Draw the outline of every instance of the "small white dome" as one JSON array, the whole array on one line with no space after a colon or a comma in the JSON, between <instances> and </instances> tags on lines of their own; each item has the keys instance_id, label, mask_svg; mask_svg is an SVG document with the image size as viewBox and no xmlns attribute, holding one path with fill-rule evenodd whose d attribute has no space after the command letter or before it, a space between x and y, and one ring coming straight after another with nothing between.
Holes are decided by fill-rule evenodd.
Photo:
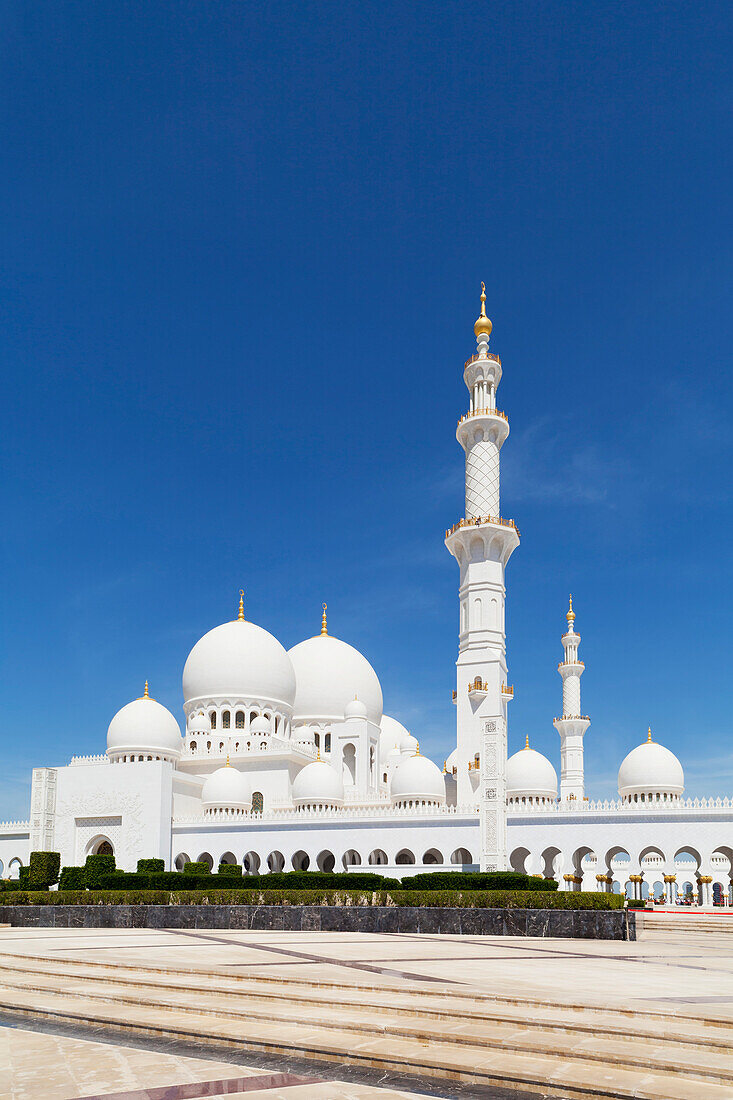
<instances>
[{"instance_id":1,"label":"small white dome","mask_svg":"<svg viewBox=\"0 0 733 1100\"><path fill-rule=\"evenodd\" d=\"M618 775L618 789L620 797L629 799L636 795L658 794L679 797L684 793L684 771L678 759L669 749L650 739L630 751L621 764Z\"/></svg>"},{"instance_id":2,"label":"small white dome","mask_svg":"<svg viewBox=\"0 0 733 1100\"><path fill-rule=\"evenodd\" d=\"M527 746L508 758L506 768L506 794L508 798L526 797L556 799L558 787L557 774L551 763L545 756Z\"/></svg>"},{"instance_id":3,"label":"small white dome","mask_svg":"<svg viewBox=\"0 0 733 1100\"><path fill-rule=\"evenodd\" d=\"M269 720L263 716L260 715L251 722L250 729L250 734L257 736L266 736L270 734L271 730L271 724Z\"/></svg>"},{"instance_id":4,"label":"small white dome","mask_svg":"<svg viewBox=\"0 0 733 1100\"><path fill-rule=\"evenodd\" d=\"M181 732L177 721L171 712L154 699L144 695L121 708L114 716L108 728L107 737L107 753L111 756L131 754L162 756L169 759L178 759L182 750Z\"/></svg>"},{"instance_id":5,"label":"small white dome","mask_svg":"<svg viewBox=\"0 0 733 1100\"><path fill-rule=\"evenodd\" d=\"M208 714L203 711L199 711L191 716L188 725L188 733L207 734L211 732L211 723Z\"/></svg>"},{"instance_id":6,"label":"small white dome","mask_svg":"<svg viewBox=\"0 0 733 1100\"><path fill-rule=\"evenodd\" d=\"M315 731L310 727L306 726L302 726L293 731L292 739L295 743L306 746L315 746Z\"/></svg>"},{"instance_id":7,"label":"small white dome","mask_svg":"<svg viewBox=\"0 0 733 1100\"><path fill-rule=\"evenodd\" d=\"M432 761L418 753L402 761L393 774L390 787L390 793L393 806L414 802L445 803L445 783L440 770Z\"/></svg>"},{"instance_id":8,"label":"small white dome","mask_svg":"<svg viewBox=\"0 0 733 1100\"><path fill-rule=\"evenodd\" d=\"M222 624L205 634L195 645L188 656L183 673L183 692L185 701L220 697L231 701L254 699L279 703L290 709L295 697L295 675L287 653L279 641L261 627L244 620L236 620Z\"/></svg>"},{"instance_id":9,"label":"small white dome","mask_svg":"<svg viewBox=\"0 0 733 1100\"><path fill-rule=\"evenodd\" d=\"M396 719L388 715L383 715L380 724L380 734L379 747L381 756L387 756L393 748L399 749L399 745L404 737L409 735L409 731Z\"/></svg>"},{"instance_id":10,"label":"small white dome","mask_svg":"<svg viewBox=\"0 0 733 1100\"><path fill-rule=\"evenodd\" d=\"M369 720L378 726L382 717L383 698L380 683L371 665L355 648L337 638L327 635L319 635L296 644L288 653L294 669L297 686L295 695L294 716L296 720L327 722L342 722L347 706L355 697L366 706Z\"/></svg>"},{"instance_id":11,"label":"small white dome","mask_svg":"<svg viewBox=\"0 0 733 1100\"><path fill-rule=\"evenodd\" d=\"M366 705L358 699L354 699L347 704L344 713L344 717L346 720L351 719L367 719L368 715Z\"/></svg>"},{"instance_id":12,"label":"small white dome","mask_svg":"<svg viewBox=\"0 0 733 1100\"><path fill-rule=\"evenodd\" d=\"M314 805L328 805L339 806L343 804L344 794L343 782L333 767L324 761L317 760L305 765L294 779L292 790L292 799L295 806Z\"/></svg>"},{"instance_id":13,"label":"small white dome","mask_svg":"<svg viewBox=\"0 0 733 1100\"><path fill-rule=\"evenodd\" d=\"M418 740L412 735L408 733L400 740L400 750L402 755L410 757L414 755L418 752Z\"/></svg>"},{"instance_id":14,"label":"small white dome","mask_svg":"<svg viewBox=\"0 0 733 1100\"><path fill-rule=\"evenodd\" d=\"M208 776L203 785L202 792L202 801L204 809L250 810L252 802L251 789L247 777L235 768L227 765L218 769Z\"/></svg>"}]
</instances>

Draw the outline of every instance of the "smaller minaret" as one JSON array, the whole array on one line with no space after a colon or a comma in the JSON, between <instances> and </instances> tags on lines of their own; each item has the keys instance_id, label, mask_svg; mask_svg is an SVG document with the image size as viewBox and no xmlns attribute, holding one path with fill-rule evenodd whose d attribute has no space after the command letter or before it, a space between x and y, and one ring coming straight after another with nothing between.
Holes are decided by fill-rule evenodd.
<instances>
[{"instance_id":1,"label":"smaller minaret","mask_svg":"<svg viewBox=\"0 0 733 1100\"><path fill-rule=\"evenodd\" d=\"M565 653L564 660L557 667L563 681L563 716L554 720L554 724L561 738L561 770L560 801L582 803L584 796L584 764L583 739L590 722L589 718L581 715L580 679L585 667L578 657L580 636L575 629L575 618L571 594L567 616L568 629L561 639Z\"/></svg>"}]
</instances>

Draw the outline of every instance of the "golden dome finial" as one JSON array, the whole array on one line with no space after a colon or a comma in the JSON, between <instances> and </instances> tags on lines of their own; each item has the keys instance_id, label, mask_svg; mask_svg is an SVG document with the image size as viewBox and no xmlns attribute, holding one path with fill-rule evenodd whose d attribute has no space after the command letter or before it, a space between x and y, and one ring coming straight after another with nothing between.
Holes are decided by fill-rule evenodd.
<instances>
[{"instance_id":1,"label":"golden dome finial","mask_svg":"<svg viewBox=\"0 0 733 1100\"><path fill-rule=\"evenodd\" d=\"M148 681L146 678L144 689L144 693L143 698L149 699L149 692Z\"/></svg>"},{"instance_id":2,"label":"golden dome finial","mask_svg":"<svg viewBox=\"0 0 733 1100\"><path fill-rule=\"evenodd\" d=\"M226 761L226 767L230 767L230 758L228 753L227 752Z\"/></svg>"},{"instance_id":3,"label":"golden dome finial","mask_svg":"<svg viewBox=\"0 0 733 1100\"><path fill-rule=\"evenodd\" d=\"M575 614L573 610L572 595L570 593L569 600L569 609L566 615L566 620L571 627L575 620Z\"/></svg>"},{"instance_id":4,"label":"golden dome finial","mask_svg":"<svg viewBox=\"0 0 733 1100\"><path fill-rule=\"evenodd\" d=\"M485 310L486 295L485 292L485 283L481 282L481 312L474 325L474 331L477 338L484 333L487 337L491 334L492 328L492 322L487 316Z\"/></svg>"},{"instance_id":5,"label":"golden dome finial","mask_svg":"<svg viewBox=\"0 0 733 1100\"><path fill-rule=\"evenodd\" d=\"M526 734L525 742L525 746L524 747L527 751L530 747L528 734Z\"/></svg>"},{"instance_id":6,"label":"golden dome finial","mask_svg":"<svg viewBox=\"0 0 733 1100\"><path fill-rule=\"evenodd\" d=\"M649 727L648 730L647 742L648 744L652 743L652 734L651 727Z\"/></svg>"},{"instance_id":7,"label":"golden dome finial","mask_svg":"<svg viewBox=\"0 0 733 1100\"><path fill-rule=\"evenodd\" d=\"M418 756L420 755L420 750L419 743L416 739L416 746L415 755Z\"/></svg>"},{"instance_id":8,"label":"golden dome finial","mask_svg":"<svg viewBox=\"0 0 733 1100\"><path fill-rule=\"evenodd\" d=\"M327 625L327 604L324 602L322 605L322 613L321 632L321 636L328 636Z\"/></svg>"},{"instance_id":9,"label":"golden dome finial","mask_svg":"<svg viewBox=\"0 0 733 1100\"><path fill-rule=\"evenodd\" d=\"M244 610L244 590L240 588L240 592L239 607L238 612L237 621L245 621Z\"/></svg>"}]
</instances>

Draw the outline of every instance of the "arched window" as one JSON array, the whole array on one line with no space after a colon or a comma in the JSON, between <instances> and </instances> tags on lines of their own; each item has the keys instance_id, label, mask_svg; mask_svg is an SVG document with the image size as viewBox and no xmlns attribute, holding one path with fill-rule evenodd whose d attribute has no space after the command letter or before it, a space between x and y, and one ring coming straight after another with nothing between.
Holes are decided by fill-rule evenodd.
<instances>
[{"instance_id":1,"label":"arched window","mask_svg":"<svg viewBox=\"0 0 733 1100\"><path fill-rule=\"evenodd\" d=\"M321 744L320 733L316 732L314 736L315 736L315 744L317 749L319 749Z\"/></svg>"},{"instance_id":2,"label":"arched window","mask_svg":"<svg viewBox=\"0 0 733 1100\"><path fill-rule=\"evenodd\" d=\"M356 780L356 747L352 744L348 744L344 747L343 760L343 781L348 784L355 784Z\"/></svg>"},{"instance_id":3,"label":"arched window","mask_svg":"<svg viewBox=\"0 0 733 1100\"><path fill-rule=\"evenodd\" d=\"M263 794L258 791L254 791L252 797L252 813L263 813L264 803Z\"/></svg>"},{"instance_id":4,"label":"arched window","mask_svg":"<svg viewBox=\"0 0 733 1100\"><path fill-rule=\"evenodd\" d=\"M245 715L243 711L237 711L235 718L235 728L240 729L245 729Z\"/></svg>"},{"instance_id":5,"label":"arched window","mask_svg":"<svg viewBox=\"0 0 733 1100\"><path fill-rule=\"evenodd\" d=\"M217 716L216 712L212 710L209 715L210 722L212 730L217 728Z\"/></svg>"},{"instance_id":6,"label":"arched window","mask_svg":"<svg viewBox=\"0 0 733 1100\"><path fill-rule=\"evenodd\" d=\"M325 734L324 741L324 750L327 754L331 752L331 733L329 732Z\"/></svg>"},{"instance_id":7,"label":"arched window","mask_svg":"<svg viewBox=\"0 0 733 1100\"><path fill-rule=\"evenodd\" d=\"M226 729L230 729L230 712L227 710L222 713L222 728Z\"/></svg>"}]
</instances>

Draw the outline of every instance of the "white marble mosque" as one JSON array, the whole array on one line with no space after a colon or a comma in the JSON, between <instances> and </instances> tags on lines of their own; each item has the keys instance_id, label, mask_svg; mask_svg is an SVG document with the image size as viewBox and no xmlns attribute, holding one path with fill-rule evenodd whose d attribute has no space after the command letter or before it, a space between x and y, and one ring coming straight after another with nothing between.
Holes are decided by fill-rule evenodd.
<instances>
[{"instance_id":1,"label":"white marble mosque","mask_svg":"<svg viewBox=\"0 0 733 1100\"><path fill-rule=\"evenodd\" d=\"M465 454L465 512L445 534L445 545L459 566L459 632L455 687L456 729L442 768L421 753L415 736L384 711L380 679L368 659L347 642L329 633L325 604L320 631L288 650L263 627L247 620L241 593L237 617L210 630L193 647L183 667L183 725L146 690L111 718L104 754L33 770L30 821L0 824L0 874L13 877L32 849L60 851L63 865L81 864L90 852L113 851L119 867L134 869L138 858L158 856L174 869L189 860L241 863L247 873L297 869L370 869L401 877L425 869L515 869L557 877L561 890L626 890L631 896L691 894L702 902L731 898L733 799L685 799L683 765L649 732L619 765L617 801L589 800L584 783L584 739L591 720L582 714L580 640L571 599L562 640L562 716L553 720L559 736L560 779L551 761L527 745L507 758L507 723L513 692L506 663L505 568L521 539L515 523L500 516L500 452L509 435L509 419L495 405L503 364L488 348L491 331L482 284L481 311L475 325L476 351L463 365L469 407L458 423L457 438Z\"/></svg>"}]
</instances>

